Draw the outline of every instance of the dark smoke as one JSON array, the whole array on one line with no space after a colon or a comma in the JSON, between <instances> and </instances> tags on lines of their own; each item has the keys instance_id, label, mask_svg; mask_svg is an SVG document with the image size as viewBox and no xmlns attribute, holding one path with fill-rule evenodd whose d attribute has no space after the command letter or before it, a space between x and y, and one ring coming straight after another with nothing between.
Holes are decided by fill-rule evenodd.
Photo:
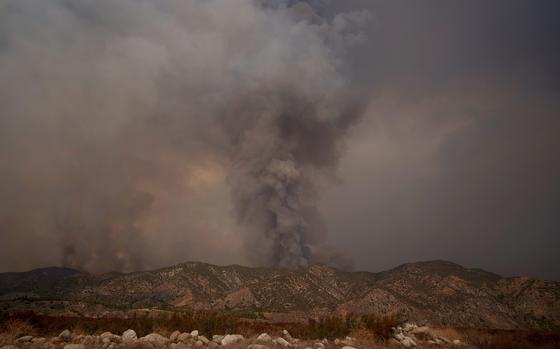
<instances>
[{"instance_id":1,"label":"dark smoke","mask_svg":"<svg viewBox=\"0 0 560 349\"><path fill-rule=\"evenodd\" d=\"M360 116L359 109L353 106L334 115L329 119L323 119L313 103L288 94L276 93L275 97L281 100L274 102L272 110L261 110L259 122L242 139L237 146L230 182L238 221L252 234L248 240L252 259L258 264L289 267L306 266L310 263L317 262L335 264L340 267L348 267L348 261L334 259L331 253L325 254L327 247L322 245L326 239L326 228L316 208L318 180L331 178L341 152L342 141L348 127Z\"/></svg>"},{"instance_id":2,"label":"dark smoke","mask_svg":"<svg viewBox=\"0 0 560 349\"><path fill-rule=\"evenodd\" d=\"M347 265L345 258L326 245L326 228L315 205L322 185L331 185L347 131L360 115L344 65L349 47L363 40L360 27L369 17L367 12L340 13L324 19L324 3L316 1L294 2L208 0L120 1L11 0L0 3L0 170L0 224L2 231L2 263L11 270L53 263L56 257L63 265L97 271L143 269L196 258L208 258L213 262L234 262L293 267L318 262ZM219 203L227 200L221 184L227 180L230 187L237 227L221 214L226 211ZM16 255L24 248L29 256L25 261ZM234 251L245 249L244 257Z\"/></svg>"}]
</instances>

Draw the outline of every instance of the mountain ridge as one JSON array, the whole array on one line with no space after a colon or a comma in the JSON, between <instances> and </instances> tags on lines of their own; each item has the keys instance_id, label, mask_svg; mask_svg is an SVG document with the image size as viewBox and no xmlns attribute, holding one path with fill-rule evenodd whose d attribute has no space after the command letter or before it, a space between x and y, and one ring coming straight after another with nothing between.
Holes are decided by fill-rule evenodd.
<instances>
[{"instance_id":1,"label":"mountain ridge","mask_svg":"<svg viewBox=\"0 0 560 349\"><path fill-rule=\"evenodd\" d=\"M371 313L380 315L397 314L412 320L428 322L433 324L472 327L540 329L549 330L560 329L560 282L523 277L504 277L476 268L467 268L449 261L435 260L403 264L392 269L376 273L365 271L347 272L323 265L315 265L304 268L255 268L237 265L220 266L199 262L186 262L156 270L125 273L109 273L97 275L66 268L42 268L20 273L0 273L0 299L8 310L16 309L23 299L32 306L51 300L63 301L67 304L93 304L130 310L145 308L155 308L177 310L196 309L239 311L258 314L296 314L300 317L315 317L332 314Z\"/></svg>"}]
</instances>

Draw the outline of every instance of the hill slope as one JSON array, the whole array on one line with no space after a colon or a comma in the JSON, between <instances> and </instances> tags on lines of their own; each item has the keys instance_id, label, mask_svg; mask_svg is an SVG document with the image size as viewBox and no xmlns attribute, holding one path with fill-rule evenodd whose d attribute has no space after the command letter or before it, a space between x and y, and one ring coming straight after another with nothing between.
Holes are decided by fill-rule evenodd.
<instances>
[{"instance_id":1,"label":"hill slope","mask_svg":"<svg viewBox=\"0 0 560 349\"><path fill-rule=\"evenodd\" d=\"M150 307L184 309L229 309L254 312L292 313L307 317L334 313L371 313L384 314L397 312L412 320L468 327L560 329L560 283L527 278L506 278L478 269L468 269L447 261L432 261L406 264L382 273L347 272L319 265L298 269L272 269L235 266L217 266L203 263L191 262L157 270L124 274L112 273L99 276L63 268L46 268L23 273L0 273L0 298L8 308L23 298L27 303L45 300L60 300L132 309Z\"/></svg>"}]
</instances>

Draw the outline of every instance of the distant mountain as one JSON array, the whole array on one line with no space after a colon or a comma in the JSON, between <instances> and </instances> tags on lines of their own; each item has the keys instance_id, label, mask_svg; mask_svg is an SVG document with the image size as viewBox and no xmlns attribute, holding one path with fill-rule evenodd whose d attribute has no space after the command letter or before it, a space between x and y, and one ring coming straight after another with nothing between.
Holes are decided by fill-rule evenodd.
<instances>
[{"instance_id":1,"label":"distant mountain","mask_svg":"<svg viewBox=\"0 0 560 349\"><path fill-rule=\"evenodd\" d=\"M447 261L430 261L402 265L391 270L378 273L362 272L347 272L320 265L297 269L250 268L235 265L222 267L203 263L191 262L157 270L124 274L112 273L99 276L63 268L49 268L20 273L0 273L0 299L6 310L20 309L18 304L25 303L28 309L39 308L39 304L51 304L63 301L65 310L72 303L81 303L82 313L88 311L87 305L112 309L160 308L169 309L209 309L232 310L255 314L291 314L297 317L319 316L327 314L370 313L382 314L397 313L411 320L435 324L471 327L540 329L549 330L560 330L560 282L547 281L522 277L506 278L478 269L469 269Z\"/></svg>"}]
</instances>

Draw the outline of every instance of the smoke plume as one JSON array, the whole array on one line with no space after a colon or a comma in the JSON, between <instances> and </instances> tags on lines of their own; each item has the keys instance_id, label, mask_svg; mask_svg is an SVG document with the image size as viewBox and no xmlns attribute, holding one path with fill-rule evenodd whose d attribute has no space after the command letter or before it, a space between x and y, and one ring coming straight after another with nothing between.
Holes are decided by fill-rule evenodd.
<instances>
[{"instance_id":1,"label":"smoke plume","mask_svg":"<svg viewBox=\"0 0 560 349\"><path fill-rule=\"evenodd\" d=\"M326 228L316 207L319 186L331 184L347 131L361 114L345 64L349 48L361 40L360 26L370 17L367 12L338 13L330 18L322 17L318 2L227 0L118 1L10 0L0 3L0 167L0 224L3 236L2 253L14 269L53 263L53 251L58 251L60 264L94 271L135 270L191 259L200 245L223 256L222 262L247 262L260 265L293 267L318 262L346 265L345 259L326 245ZM229 184L235 225L220 214L221 182ZM26 248L31 256L25 264L17 264L13 252ZM244 249L244 257L240 259L230 248ZM222 244L221 239L242 241ZM209 196L218 198L206 203Z\"/></svg>"}]
</instances>

